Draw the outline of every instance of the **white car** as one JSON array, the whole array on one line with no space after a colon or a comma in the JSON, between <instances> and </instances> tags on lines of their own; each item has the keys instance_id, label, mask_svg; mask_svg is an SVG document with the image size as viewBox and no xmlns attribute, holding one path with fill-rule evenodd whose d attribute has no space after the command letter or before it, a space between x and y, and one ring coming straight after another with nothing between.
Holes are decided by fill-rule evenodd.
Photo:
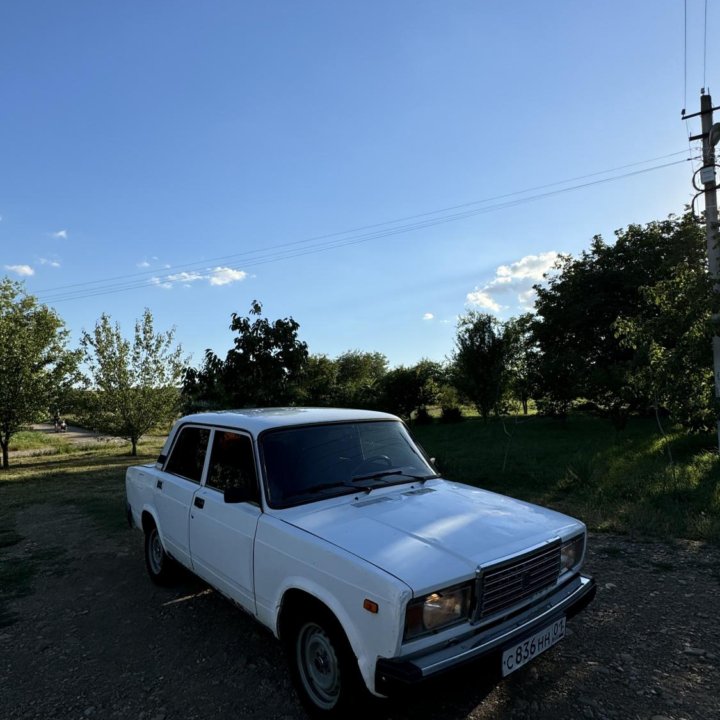
<instances>
[{"instance_id":1,"label":"white car","mask_svg":"<svg viewBox=\"0 0 720 720\"><path fill-rule=\"evenodd\" d=\"M381 696L480 657L491 659L506 676L563 638L566 621L594 598L595 582L580 573L586 545L586 527L572 517L440 477L399 418L384 413L341 409L280 408L205 413L184 417L175 424L156 463L128 468L126 482L129 522L144 531L146 565L151 578L161 584L170 580L175 562L187 567L272 630L285 647L298 695L312 715L347 718L368 693Z\"/></svg>"}]
</instances>

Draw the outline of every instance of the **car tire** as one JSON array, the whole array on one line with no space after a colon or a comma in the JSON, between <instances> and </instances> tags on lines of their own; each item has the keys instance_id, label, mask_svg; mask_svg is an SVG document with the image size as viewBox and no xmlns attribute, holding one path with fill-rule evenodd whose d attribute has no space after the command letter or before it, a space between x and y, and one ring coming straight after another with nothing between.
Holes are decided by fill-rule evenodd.
<instances>
[{"instance_id":1,"label":"car tire","mask_svg":"<svg viewBox=\"0 0 720 720\"><path fill-rule=\"evenodd\" d=\"M152 581L158 585L165 586L172 584L176 575L176 567L174 561L168 556L163 547L159 532L155 523L150 523L145 532L145 562L148 573Z\"/></svg>"},{"instance_id":2,"label":"car tire","mask_svg":"<svg viewBox=\"0 0 720 720\"><path fill-rule=\"evenodd\" d=\"M371 698L359 671L356 658L342 628L331 613L318 606L298 615L290 625L284 644L294 686L302 704L311 717L318 718L334 719L359 717Z\"/></svg>"}]
</instances>

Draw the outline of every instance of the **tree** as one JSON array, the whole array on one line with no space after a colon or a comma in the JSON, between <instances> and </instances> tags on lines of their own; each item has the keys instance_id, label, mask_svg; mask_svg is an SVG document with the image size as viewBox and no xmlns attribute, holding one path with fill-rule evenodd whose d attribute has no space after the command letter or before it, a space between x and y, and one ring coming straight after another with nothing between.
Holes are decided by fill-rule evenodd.
<instances>
[{"instance_id":1,"label":"tree","mask_svg":"<svg viewBox=\"0 0 720 720\"><path fill-rule=\"evenodd\" d=\"M300 382L298 399L301 404L307 406L330 407L336 404L335 399L337 392L337 380L338 368L336 362L324 355L316 355L310 354L307 359Z\"/></svg>"},{"instance_id":2,"label":"tree","mask_svg":"<svg viewBox=\"0 0 720 720\"><path fill-rule=\"evenodd\" d=\"M102 314L92 333L83 332L81 342L89 375L86 380L89 391L87 398L86 422L100 431L127 439L131 442L133 456L137 455L137 444L140 438L153 428L175 418L179 409L179 386L184 366L181 346L174 346L174 330L155 333L153 318L149 309L145 309L142 319L136 322L133 341L123 338L119 324L112 325L109 315Z\"/></svg>"},{"instance_id":3,"label":"tree","mask_svg":"<svg viewBox=\"0 0 720 720\"><path fill-rule=\"evenodd\" d=\"M387 372L382 381L382 407L408 420L414 411L425 409L437 400L443 370L440 364L423 358L415 365L410 367L400 366Z\"/></svg>"},{"instance_id":4,"label":"tree","mask_svg":"<svg viewBox=\"0 0 720 720\"><path fill-rule=\"evenodd\" d=\"M566 412L572 400L581 397L594 402L609 416L619 430L623 427L630 412L653 403L642 383L632 381L643 358L638 348L618 335L618 321L622 319L642 325L657 317L661 306L649 301L647 290L672 280L682 268L691 268L694 273L705 273L705 249L702 229L691 214L679 218L671 217L664 221L631 226L616 232L616 242L609 246L599 235L594 238L590 249L578 257L564 256L545 287L536 287L538 295L536 303L537 318L533 330L540 353L539 371L542 379L544 402L561 413Z\"/></svg>"},{"instance_id":5,"label":"tree","mask_svg":"<svg viewBox=\"0 0 720 720\"><path fill-rule=\"evenodd\" d=\"M491 315L472 311L459 319L456 333L455 348L451 360L453 381L460 394L472 402L485 421L491 413L499 410L510 379L511 334L506 331L506 326Z\"/></svg>"},{"instance_id":6,"label":"tree","mask_svg":"<svg viewBox=\"0 0 720 720\"><path fill-rule=\"evenodd\" d=\"M374 408L378 406L381 398L381 382L387 371L388 360L382 353L351 350L342 354L335 359L337 370L337 388L335 396L335 404L341 407Z\"/></svg>"},{"instance_id":7,"label":"tree","mask_svg":"<svg viewBox=\"0 0 720 720\"><path fill-rule=\"evenodd\" d=\"M509 390L515 400L520 402L523 410L523 414L528 415L528 401L536 394L538 385L538 351L533 332L533 315L528 313L515 318L510 318L505 324L505 335L508 341L509 357Z\"/></svg>"},{"instance_id":8,"label":"tree","mask_svg":"<svg viewBox=\"0 0 720 720\"><path fill-rule=\"evenodd\" d=\"M52 310L38 303L35 297L27 294L22 285L6 278L0 281L0 443L3 469L9 468L9 444L12 437L22 426L33 422L46 415L64 386L71 381L79 355L67 349L68 332L59 316Z\"/></svg>"},{"instance_id":9,"label":"tree","mask_svg":"<svg viewBox=\"0 0 720 720\"><path fill-rule=\"evenodd\" d=\"M242 317L233 313L230 329L238 334L234 340L234 347L229 350L223 360L210 350L206 351L204 363L200 369L188 369L184 376L183 391L186 406L190 408L247 407L262 407L294 404L299 396L302 378L308 358L307 344L298 339L299 324L292 318L279 319L273 322L262 316L262 305L256 300L251 304L250 316Z\"/></svg>"},{"instance_id":10,"label":"tree","mask_svg":"<svg viewBox=\"0 0 720 720\"><path fill-rule=\"evenodd\" d=\"M668 410L672 419L692 429L708 430L715 425L715 409L713 404L712 339L711 309L713 300L712 280L702 265L679 267L674 276L642 290L643 304L640 316L619 318L616 324L616 334L621 344L633 350L636 358L634 371L628 379L636 388L636 393L649 397L656 412L663 408Z\"/></svg>"}]
</instances>

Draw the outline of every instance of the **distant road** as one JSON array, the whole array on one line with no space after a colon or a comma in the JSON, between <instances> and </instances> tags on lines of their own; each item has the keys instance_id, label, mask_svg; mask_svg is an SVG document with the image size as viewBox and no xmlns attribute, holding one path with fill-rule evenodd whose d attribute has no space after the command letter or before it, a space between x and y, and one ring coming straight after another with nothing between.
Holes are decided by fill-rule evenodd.
<instances>
[{"instance_id":1,"label":"distant road","mask_svg":"<svg viewBox=\"0 0 720 720\"><path fill-rule=\"evenodd\" d=\"M47 423L39 423L31 426L31 430L43 433L55 435L56 434L61 435L66 439L74 443L87 443L88 441L95 440L106 443L111 442L123 443L128 442L115 436L103 435L78 426L68 425L66 431L61 433L56 431L53 424Z\"/></svg>"}]
</instances>

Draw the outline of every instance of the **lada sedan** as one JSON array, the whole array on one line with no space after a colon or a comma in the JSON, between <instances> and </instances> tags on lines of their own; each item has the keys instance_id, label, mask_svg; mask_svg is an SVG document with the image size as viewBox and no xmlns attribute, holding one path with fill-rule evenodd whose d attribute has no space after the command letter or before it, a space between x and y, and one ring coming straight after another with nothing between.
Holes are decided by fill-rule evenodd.
<instances>
[{"instance_id":1,"label":"lada sedan","mask_svg":"<svg viewBox=\"0 0 720 720\"><path fill-rule=\"evenodd\" d=\"M588 604L595 594L594 580L581 574L587 531L582 523L566 515L440 477L432 463L397 417L379 412L339 409L277 408L204 413L184 417L175 424L156 463L128 469L126 482L129 521L144 532L146 567L153 582L169 583L178 564L191 570L270 629L284 645L297 691L305 707L316 716L341 718L352 715L364 696L381 696L483 657L507 676L564 638L567 620Z\"/></svg>"}]
</instances>

